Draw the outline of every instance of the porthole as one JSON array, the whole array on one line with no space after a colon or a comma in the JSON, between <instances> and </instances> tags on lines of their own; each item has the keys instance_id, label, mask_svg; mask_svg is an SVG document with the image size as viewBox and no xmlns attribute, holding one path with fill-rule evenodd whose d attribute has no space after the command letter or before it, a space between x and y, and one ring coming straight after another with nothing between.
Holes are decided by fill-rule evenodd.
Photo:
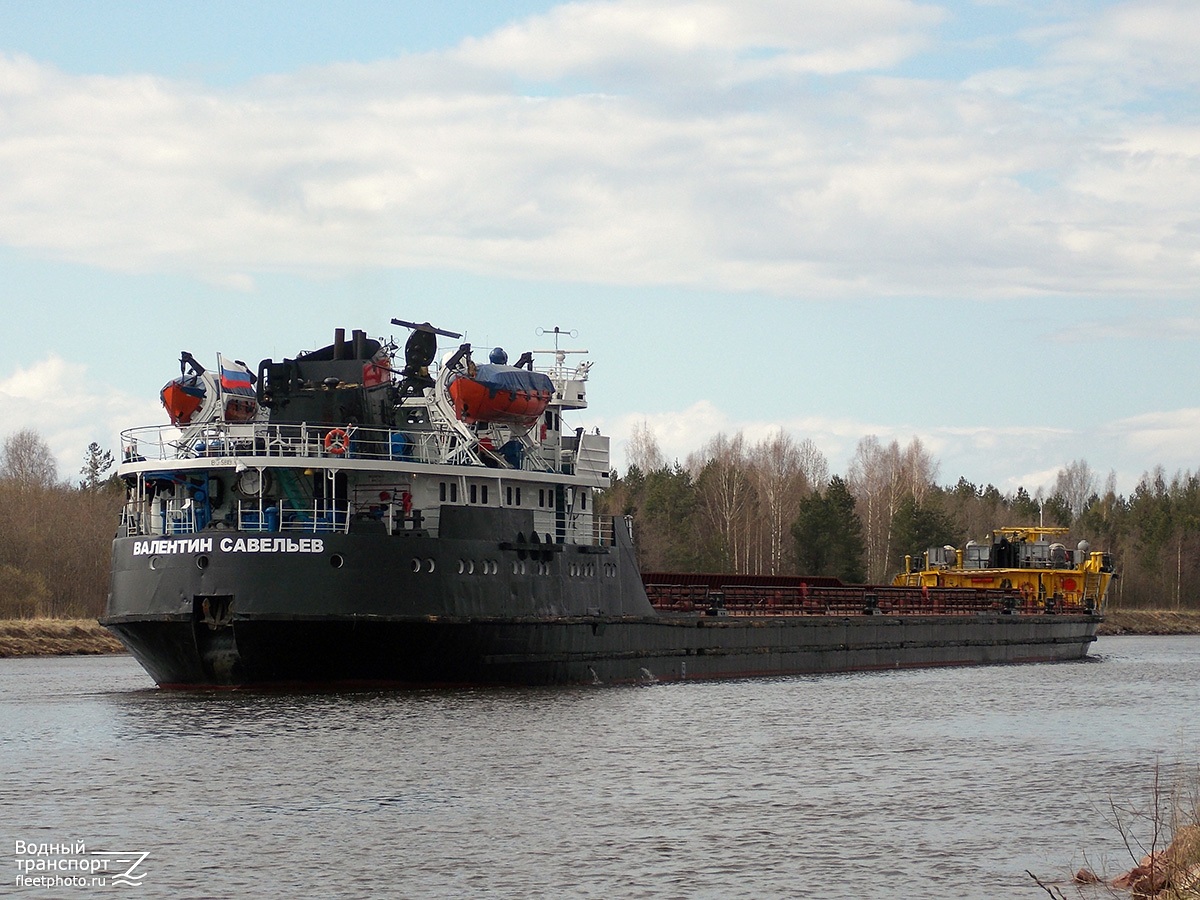
<instances>
[{"instance_id":1,"label":"porthole","mask_svg":"<svg viewBox=\"0 0 1200 900\"><path fill-rule=\"evenodd\" d=\"M162 561L159 556L152 556L149 561L149 566L151 570L157 570L161 568Z\"/></svg>"},{"instance_id":2,"label":"porthole","mask_svg":"<svg viewBox=\"0 0 1200 900\"><path fill-rule=\"evenodd\" d=\"M466 570L466 564L464 560L460 559L458 561L458 574L463 575Z\"/></svg>"},{"instance_id":3,"label":"porthole","mask_svg":"<svg viewBox=\"0 0 1200 900\"><path fill-rule=\"evenodd\" d=\"M344 563L344 557L340 554L336 553L330 556L330 565L335 569L339 569L343 567Z\"/></svg>"},{"instance_id":4,"label":"porthole","mask_svg":"<svg viewBox=\"0 0 1200 900\"><path fill-rule=\"evenodd\" d=\"M426 571L430 573L434 573L436 566L434 558L426 558L425 563Z\"/></svg>"},{"instance_id":5,"label":"porthole","mask_svg":"<svg viewBox=\"0 0 1200 900\"><path fill-rule=\"evenodd\" d=\"M196 557L196 566L202 570L207 568L210 562L209 556L203 554Z\"/></svg>"},{"instance_id":6,"label":"porthole","mask_svg":"<svg viewBox=\"0 0 1200 900\"><path fill-rule=\"evenodd\" d=\"M411 562L411 568L414 573L418 573L421 569L421 562L418 558L413 558Z\"/></svg>"}]
</instances>

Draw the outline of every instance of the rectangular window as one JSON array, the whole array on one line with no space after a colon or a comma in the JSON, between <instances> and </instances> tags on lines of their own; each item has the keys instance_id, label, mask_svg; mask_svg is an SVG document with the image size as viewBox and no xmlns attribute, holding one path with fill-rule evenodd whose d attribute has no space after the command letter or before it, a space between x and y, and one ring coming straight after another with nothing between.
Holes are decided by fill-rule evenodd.
<instances>
[{"instance_id":1,"label":"rectangular window","mask_svg":"<svg viewBox=\"0 0 1200 900\"><path fill-rule=\"evenodd\" d=\"M477 485L473 484L469 484L469 502L473 504L477 503Z\"/></svg>"},{"instance_id":2,"label":"rectangular window","mask_svg":"<svg viewBox=\"0 0 1200 900\"><path fill-rule=\"evenodd\" d=\"M516 505L519 506L521 505L521 488L518 486L516 489Z\"/></svg>"},{"instance_id":3,"label":"rectangular window","mask_svg":"<svg viewBox=\"0 0 1200 900\"><path fill-rule=\"evenodd\" d=\"M539 489L538 507L544 507L545 503L545 489Z\"/></svg>"},{"instance_id":4,"label":"rectangular window","mask_svg":"<svg viewBox=\"0 0 1200 900\"><path fill-rule=\"evenodd\" d=\"M447 485L445 482L441 482L439 486L439 496L440 502L445 502L447 499Z\"/></svg>"},{"instance_id":5,"label":"rectangular window","mask_svg":"<svg viewBox=\"0 0 1200 900\"><path fill-rule=\"evenodd\" d=\"M513 488L509 485L506 489L506 506L513 506Z\"/></svg>"},{"instance_id":6,"label":"rectangular window","mask_svg":"<svg viewBox=\"0 0 1200 900\"><path fill-rule=\"evenodd\" d=\"M489 501L488 498L488 485L485 484L481 486L480 495L481 493L481 504L487 505Z\"/></svg>"},{"instance_id":7,"label":"rectangular window","mask_svg":"<svg viewBox=\"0 0 1200 900\"><path fill-rule=\"evenodd\" d=\"M457 503L458 499L457 482L451 482L450 485L450 503Z\"/></svg>"},{"instance_id":8,"label":"rectangular window","mask_svg":"<svg viewBox=\"0 0 1200 900\"><path fill-rule=\"evenodd\" d=\"M580 501L580 506L581 510L586 510L587 506L587 491L580 491L579 497Z\"/></svg>"}]
</instances>

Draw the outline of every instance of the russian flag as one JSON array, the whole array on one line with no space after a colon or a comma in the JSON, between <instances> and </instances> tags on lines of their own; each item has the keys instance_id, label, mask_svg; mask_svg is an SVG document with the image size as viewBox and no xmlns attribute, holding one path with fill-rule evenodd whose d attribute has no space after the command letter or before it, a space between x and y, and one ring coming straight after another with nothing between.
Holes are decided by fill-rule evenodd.
<instances>
[{"instance_id":1,"label":"russian flag","mask_svg":"<svg viewBox=\"0 0 1200 900\"><path fill-rule=\"evenodd\" d=\"M254 396L256 392L254 387L255 377L247 367L237 361L229 361L219 356L220 382L222 392L250 396Z\"/></svg>"}]
</instances>

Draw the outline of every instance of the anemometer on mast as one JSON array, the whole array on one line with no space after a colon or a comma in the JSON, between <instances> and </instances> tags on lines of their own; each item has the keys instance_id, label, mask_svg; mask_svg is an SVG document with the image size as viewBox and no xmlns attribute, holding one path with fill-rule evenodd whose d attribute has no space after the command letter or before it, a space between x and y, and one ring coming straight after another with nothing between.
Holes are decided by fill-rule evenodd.
<instances>
[{"instance_id":1,"label":"anemometer on mast","mask_svg":"<svg viewBox=\"0 0 1200 900\"><path fill-rule=\"evenodd\" d=\"M558 374L562 374L566 367L565 361L568 354L586 354L590 351L583 349L565 349L560 346L560 339L563 337L578 338L578 331L573 329L569 330L563 329L556 325L552 328L536 328L537 335L554 334L554 349L538 350L532 351L536 353L553 353L555 358L554 370ZM587 371L590 366L590 362L581 363L579 374L581 380L585 380Z\"/></svg>"}]
</instances>

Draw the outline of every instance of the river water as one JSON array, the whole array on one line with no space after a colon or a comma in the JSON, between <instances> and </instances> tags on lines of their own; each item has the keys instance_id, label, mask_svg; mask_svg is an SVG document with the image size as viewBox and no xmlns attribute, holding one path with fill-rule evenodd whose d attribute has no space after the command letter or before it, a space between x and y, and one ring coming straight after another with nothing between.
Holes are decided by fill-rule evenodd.
<instances>
[{"instance_id":1,"label":"river water","mask_svg":"<svg viewBox=\"0 0 1200 900\"><path fill-rule=\"evenodd\" d=\"M1129 865L1108 804L1150 802L1156 762L1164 782L1200 759L1200 638L1102 638L1086 662L630 687L428 690L344 693L162 692L129 657L0 660L0 895L87 898L104 892L175 898L294 897L1032 898L1047 896L1024 872L1060 882L1085 861L1114 873ZM79 858L111 860L148 853L134 873L141 887L17 884L29 860L54 858L28 848L79 842Z\"/></svg>"}]
</instances>

